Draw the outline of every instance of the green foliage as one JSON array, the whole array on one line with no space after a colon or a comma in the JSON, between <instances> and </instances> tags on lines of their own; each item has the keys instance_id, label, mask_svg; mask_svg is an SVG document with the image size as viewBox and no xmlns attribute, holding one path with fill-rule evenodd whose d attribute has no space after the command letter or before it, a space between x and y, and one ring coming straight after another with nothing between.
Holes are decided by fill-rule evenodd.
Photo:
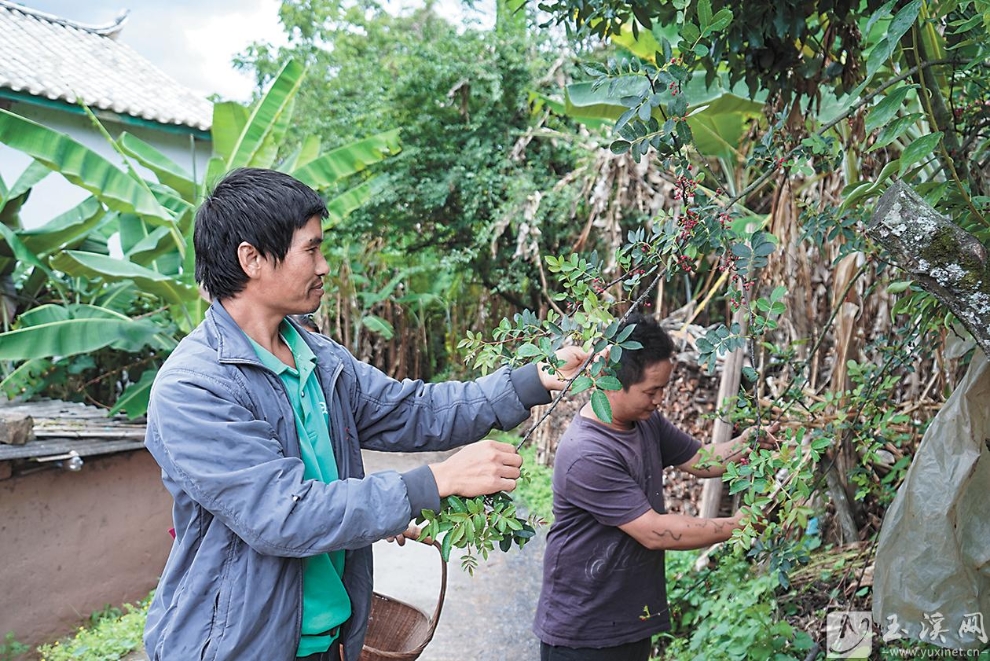
<instances>
[{"instance_id":1,"label":"green foliage","mask_svg":"<svg viewBox=\"0 0 990 661\"><path fill-rule=\"evenodd\" d=\"M984 98L988 83L984 62L990 45L985 28L987 3L887 3L721 4L716 13L708 0L667 3L600 0L592 3L564 0L540 4L569 29L611 38L632 55L587 67L595 94L581 94L581 108L616 121L612 152L639 160L651 155L672 178L679 207L673 220L658 212L651 225L631 234L624 249L624 268L704 278L715 265L731 274L726 300L745 317L746 324L717 320L695 344L702 364L712 370L721 354L744 347L762 347L772 356L790 361L795 345L777 346L775 341L791 283L760 283L761 273L776 250L776 240L761 228L770 197L759 195L763 184L777 180L782 190L798 191L805 181L846 181L841 206L807 204L801 231L825 255L838 259L873 249L861 236L869 210L863 204L880 194L894 176L913 183L926 200L986 243L990 235L985 192L990 188L985 172L972 169L967 154L986 153L985 121L971 116L972 98ZM884 505L892 495L907 463L884 461L920 431L892 406L895 385L912 367L886 349L870 345L867 351L884 359L846 364L854 390L825 394L825 402L809 402L802 388L810 370L799 367L792 383L781 388L786 414L801 406L809 413L804 427L785 431L785 453L776 457L753 449L730 469L725 478L758 520L768 508L774 516L760 536L749 526L734 541L769 562L779 583L787 585L787 573L806 556L793 537L807 525L810 499L821 483L818 461L844 453L863 462L850 478L859 498ZM697 143L689 119L705 107L696 100L709 93L728 90L745 79L752 102L767 99L765 122L750 122L751 140L719 155L717 164ZM893 307L908 325L888 349L917 351L909 325L928 326L936 319L948 327L950 318L914 285ZM601 298L608 309L636 307L642 298ZM749 367L744 376L758 391L764 375ZM765 424L765 412L749 410L743 423ZM702 91L693 86L700 77L710 89ZM832 295L842 301L849 290Z\"/></svg>"},{"instance_id":2,"label":"green foliage","mask_svg":"<svg viewBox=\"0 0 990 661\"><path fill-rule=\"evenodd\" d=\"M915 357L909 347L919 335L909 334L904 343L898 338L880 337L864 350L873 359L862 362L850 360L847 364L852 390L839 395L847 404L837 406L839 413L830 431L855 447L861 461L849 476L857 500L876 502L885 507L892 501L910 463L908 456L893 461L894 453L900 453L924 433L927 424L889 406L904 375L913 372ZM820 410L817 406L812 406L812 412Z\"/></svg>"},{"instance_id":3,"label":"green foliage","mask_svg":"<svg viewBox=\"0 0 990 661\"><path fill-rule=\"evenodd\" d=\"M142 649L142 639L150 596L138 604L125 604L122 609L109 606L91 614L89 626L79 628L75 635L52 643L39 646L37 651L42 661L117 661L133 651Z\"/></svg>"},{"instance_id":4,"label":"green foliage","mask_svg":"<svg viewBox=\"0 0 990 661\"><path fill-rule=\"evenodd\" d=\"M454 495L442 498L440 511L424 510L416 517L416 524L422 526L420 539L428 538L440 542L442 559L448 561L453 548L464 549L461 559L462 568L472 574L478 565L478 555L485 560L497 545L502 552L509 551L513 544L521 548L534 536L536 523L517 516L515 501L506 493L501 493L473 498L464 498Z\"/></svg>"},{"instance_id":5,"label":"green foliage","mask_svg":"<svg viewBox=\"0 0 990 661\"><path fill-rule=\"evenodd\" d=\"M359 10L342 2L284 2L280 15L291 38L289 47L277 51L257 43L240 58L264 83L286 55L310 62L311 71L327 72L321 84L303 87L297 99L297 122L289 131L293 136L318 135L329 142L349 139L365 131L382 131L401 127L404 152L383 165L389 181L367 205L328 235L328 241L378 243L382 249L403 254L408 263L432 269L438 280L459 283L445 302L454 319L475 318L499 303L518 309L540 305L540 252L554 252L573 238L575 218L586 206L577 183L557 186L585 157L569 122L548 111L548 98L558 90L546 76L562 48L549 35L529 33L517 24L525 19L525 9L514 23L506 11L493 32L458 26L442 18L433 6L394 15L377 2L363 2ZM451 318L438 317L423 330L425 335L445 335ZM334 302L328 316L345 315ZM386 300L396 305L397 295Z\"/></svg>"},{"instance_id":6,"label":"green foliage","mask_svg":"<svg viewBox=\"0 0 990 661\"><path fill-rule=\"evenodd\" d=\"M580 34L588 33L603 37L634 39L661 45L648 55L658 63L672 60L670 43L677 43L676 59L683 67L703 69L709 82L721 73L727 72L731 85L744 80L752 96L764 91L787 102L796 96L813 98L824 89L833 89L840 93L853 89L862 77L860 61L865 45L857 23L877 14L882 2L781 3L734 0L718 4L717 11L710 0L685 0L669 3L652 0L596 0L592 2L569 0L545 0L538 6L551 15L551 19ZM890 31L895 33L888 42L897 45L899 23L892 23ZM880 25L886 27L890 15L888 2L886 18ZM884 61L881 51L873 59Z\"/></svg>"},{"instance_id":7,"label":"green foliage","mask_svg":"<svg viewBox=\"0 0 990 661\"><path fill-rule=\"evenodd\" d=\"M522 475L513 494L522 509L525 509L529 516L549 524L553 519L552 468L538 464L536 460L536 449L530 445L525 445L518 450L523 459Z\"/></svg>"},{"instance_id":8,"label":"green foliage","mask_svg":"<svg viewBox=\"0 0 990 661\"><path fill-rule=\"evenodd\" d=\"M0 645L0 661L13 661L21 655L29 651L31 647L17 641L13 632L7 632L4 637L4 641Z\"/></svg>"},{"instance_id":9,"label":"green foliage","mask_svg":"<svg viewBox=\"0 0 990 661\"><path fill-rule=\"evenodd\" d=\"M784 619L775 597L776 579L753 568L752 564L737 554L720 554L716 569L692 573L690 569L695 554L668 551L668 599L670 603L672 630L659 636L664 651L662 658L677 661L716 659L739 661L786 661L803 659L815 642L807 633L796 629Z\"/></svg>"},{"instance_id":10,"label":"green foliage","mask_svg":"<svg viewBox=\"0 0 990 661\"><path fill-rule=\"evenodd\" d=\"M452 496L442 499L440 511L424 510L416 520L418 525L423 525L420 539L430 538L441 543L441 553L444 560L449 560L453 548L463 549L461 556L462 568L472 574L478 565L478 556L484 559L497 548L503 552L509 551L513 545L522 548L535 534L538 527L545 525L552 517L552 491L551 487L552 469L538 465L535 461L535 451L530 448L522 448L523 465L515 493L527 515L525 519L518 511L516 501L507 493L467 498ZM518 442L518 437L511 433L494 431L488 437L504 442Z\"/></svg>"},{"instance_id":11,"label":"green foliage","mask_svg":"<svg viewBox=\"0 0 990 661\"><path fill-rule=\"evenodd\" d=\"M745 345L745 339L740 335L741 329L739 323L734 323L727 327L722 324L709 331L705 336L697 339L696 343L699 353L699 363L706 367L709 374L714 373L717 359L721 356Z\"/></svg>"}]
</instances>

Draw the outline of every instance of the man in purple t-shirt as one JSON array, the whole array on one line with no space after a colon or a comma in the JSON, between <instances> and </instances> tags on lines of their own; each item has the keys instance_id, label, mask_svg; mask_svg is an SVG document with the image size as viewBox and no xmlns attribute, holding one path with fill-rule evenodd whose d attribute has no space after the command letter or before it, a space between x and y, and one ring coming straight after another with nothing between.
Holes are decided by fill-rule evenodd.
<instances>
[{"instance_id":1,"label":"man in purple t-shirt","mask_svg":"<svg viewBox=\"0 0 990 661\"><path fill-rule=\"evenodd\" d=\"M673 371L673 342L652 317L632 315L626 323L636 325L628 339L641 343L642 349L623 351L617 375L624 389L607 392L613 415L611 424L599 420L589 403L578 412L557 447L553 474L554 520L548 535L541 593L533 629L541 641L541 661L646 661L650 655L652 634L670 629L664 570L664 551L696 549L727 540L742 523L742 516L706 519L666 513L663 494L663 468L673 465L702 478L722 475L727 459L743 455L749 434L707 448L702 458L701 444L670 423L657 411ZM760 446L773 447L777 441L769 434L761 436Z\"/></svg>"}]
</instances>

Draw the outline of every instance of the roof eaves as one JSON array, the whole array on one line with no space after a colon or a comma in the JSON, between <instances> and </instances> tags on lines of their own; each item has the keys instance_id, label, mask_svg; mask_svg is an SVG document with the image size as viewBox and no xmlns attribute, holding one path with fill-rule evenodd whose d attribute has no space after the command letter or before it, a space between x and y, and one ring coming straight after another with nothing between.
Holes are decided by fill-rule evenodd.
<instances>
[{"instance_id":1,"label":"roof eaves","mask_svg":"<svg viewBox=\"0 0 990 661\"><path fill-rule=\"evenodd\" d=\"M170 133L176 133L184 135L191 135L197 139L211 141L212 137L210 130L198 127L192 127L177 120L168 121L151 117L141 117L128 113L122 113L95 107L94 114L98 119L105 119L135 126L139 126ZM80 105L68 102L60 98L32 94L28 91L17 91L9 89L0 88L0 99L7 99L15 102L35 105L40 107L51 108L74 114L85 115L85 111Z\"/></svg>"}]
</instances>

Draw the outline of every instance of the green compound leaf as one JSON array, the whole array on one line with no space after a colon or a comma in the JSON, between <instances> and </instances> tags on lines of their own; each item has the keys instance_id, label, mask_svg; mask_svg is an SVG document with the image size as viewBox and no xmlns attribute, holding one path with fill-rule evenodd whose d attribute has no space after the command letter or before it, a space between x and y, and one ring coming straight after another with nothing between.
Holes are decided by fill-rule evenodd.
<instances>
[{"instance_id":1,"label":"green compound leaf","mask_svg":"<svg viewBox=\"0 0 990 661\"><path fill-rule=\"evenodd\" d=\"M612 423L612 412L610 404L607 397L603 391L599 390L595 390L591 396L591 402L592 408L596 416L603 422L608 423Z\"/></svg>"}]
</instances>

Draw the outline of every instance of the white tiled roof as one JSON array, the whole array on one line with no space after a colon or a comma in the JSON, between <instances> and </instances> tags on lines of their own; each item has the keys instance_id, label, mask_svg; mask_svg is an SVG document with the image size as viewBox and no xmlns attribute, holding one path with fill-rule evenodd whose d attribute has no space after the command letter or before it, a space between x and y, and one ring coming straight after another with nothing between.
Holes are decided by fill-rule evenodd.
<instances>
[{"instance_id":1,"label":"white tiled roof","mask_svg":"<svg viewBox=\"0 0 990 661\"><path fill-rule=\"evenodd\" d=\"M125 44L114 40L127 16L121 16L115 23L105 27L84 26L5 0L0 0L0 87L38 97L72 103L82 102L89 107L160 123L209 130L212 120L212 103L178 83Z\"/></svg>"}]
</instances>

